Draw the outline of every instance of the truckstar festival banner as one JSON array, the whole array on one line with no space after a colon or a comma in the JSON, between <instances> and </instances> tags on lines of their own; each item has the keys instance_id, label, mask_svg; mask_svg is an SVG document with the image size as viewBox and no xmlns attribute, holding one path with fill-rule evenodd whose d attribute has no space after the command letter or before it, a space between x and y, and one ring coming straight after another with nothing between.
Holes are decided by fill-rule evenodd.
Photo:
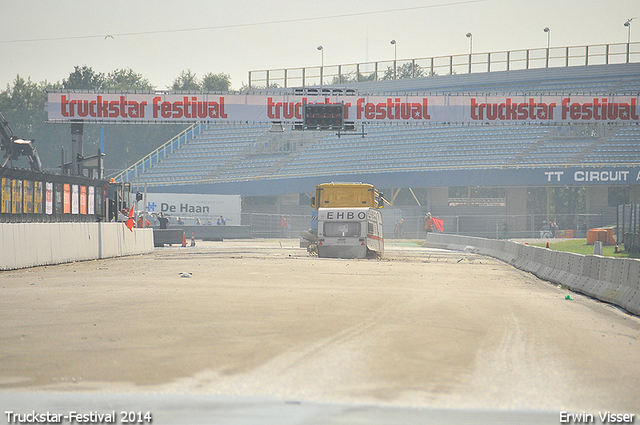
<instances>
[{"instance_id":1,"label":"truckstar festival banner","mask_svg":"<svg viewBox=\"0 0 640 425\"><path fill-rule=\"evenodd\" d=\"M205 121L226 122L278 122L291 123L303 121L303 104L344 104L344 120L348 122L389 123L575 123L601 122L640 123L640 96L590 96L552 95L536 96L530 95L506 96L440 95L436 96L410 95L345 95L319 96L251 94L184 94L150 93L146 94L108 93L50 92L48 96L48 119L52 122L65 122L75 120L94 122L187 122Z\"/></svg>"}]
</instances>

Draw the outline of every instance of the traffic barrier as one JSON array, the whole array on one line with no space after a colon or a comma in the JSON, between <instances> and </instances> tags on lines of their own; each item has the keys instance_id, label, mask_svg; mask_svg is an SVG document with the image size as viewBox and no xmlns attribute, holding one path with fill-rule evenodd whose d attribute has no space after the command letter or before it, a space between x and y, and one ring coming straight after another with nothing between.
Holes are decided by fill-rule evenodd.
<instances>
[{"instance_id":1,"label":"traffic barrier","mask_svg":"<svg viewBox=\"0 0 640 425\"><path fill-rule=\"evenodd\" d=\"M586 279L584 275L584 271L586 259L584 255L577 254L573 254L570 266L571 268L571 272L573 276L572 280L567 282L567 285L575 290L579 291L586 283Z\"/></svg>"},{"instance_id":2,"label":"traffic barrier","mask_svg":"<svg viewBox=\"0 0 640 425\"><path fill-rule=\"evenodd\" d=\"M538 270L538 275L542 278L546 280L552 280L553 272L555 265L556 256L557 252L545 249L540 249L541 253L540 258L541 256L540 266Z\"/></svg>"},{"instance_id":3,"label":"traffic barrier","mask_svg":"<svg viewBox=\"0 0 640 425\"><path fill-rule=\"evenodd\" d=\"M596 257L599 266L597 276L591 276L598 280L595 289L593 296L604 301L619 304L624 294L625 289L621 279L622 273L622 266L623 262L616 262L617 259L600 257Z\"/></svg>"},{"instance_id":4,"label":"traffic barrier","mask_svg":"<svg viewBox=\"0 0 640 425\"><path fill-rule=\"evenodd\" d=\"M559 283L567 280L568 276L566 268L569 261L569 257L564 254L568 253L553 251L555 259L554 265L550 273L549 281L556 283Z\"/></svg>"},{"instance_id":5,"label":"traffic barrier","mask_svg":"<svg viewBox=\"0 0 640 425\"><path fill-rule=\"evenodd\" d=\"M525 254L524 245L515 243L516 242L510 242L509 246L511 246L510 250L513 256L513 260L509 263L517 268L521 269L523 268L523 264L525 260Z\"/></svg>"},{"instance_id":6,"label":"traffic barrier","mask_svg":"<svg viewBox=\"0 0 640 425\"><path fill-rule=\"evenodd\" d=\"M594 297L597 293L599 286L601 286L599 279L600 267L600 263L597 256L585 256L585 263L582 274L585 279L582 286L584 293Z\"/></svg>"},{"instance_id":7,"label":"traffic barrier","mask_svg":"<svg viewBox=\"0 0 640 425\"><path fill-rule=\"evenodd\" d=\"M515 258L514 251L514 245L511 241L502 240L499 248L497 248L497 258L505 262L509 263L513 262Z\"/></svg>"},{"instance_id":8,"label":"traffic barrier","mask_svg":"<svg viewBox=\"0 0 640 425\"><path fill-rule=\"evenodd\" d=\"M194 233L198 233L198 239L205 241L220 241L228 239L249 239L252 237L251 230L251 226L214 225L181 225L179 226L173 225L169 228L178 228L187 234Z\"/></svg>"},{"instance_id":9,"label":"traffic barrier","mask_svg":"<svg viewBox=\"0 0 640 425\"><path fill-rule=\"evenodd\" d=\"M186 246L186 240L183 240L184 234L183 230L177 228L165 229L153 228L153 238L155 247L163 247L165 244L170 245L175 245L179 246L184 242Z\"/></svg>"},{"instance_id":10,"label":"traffic barrier","mask_svg":"<svg viewBox=\"0 0 640 425\"><path fill-rule=\"evenodd\" d=\"M526 249L523 248L518 248L518 256L514 262L514 267L524 270L530 270L529 264L533 259L535 252L534 250Z\"/></svg>"},{"instance_id":11,"label":"traffic barrier","mask_svg":"<svg viewBox=\"0 0 640 425\"><path fill-rule=\"evenodd\" d=\"M629 282L635 282L635 286L629 286L633 289L640 291L640 261L632 260L624 260L628 265L623 272L623 279Z\"/></svg>"},{"instance_id":12,"label":"traffic barrier","mask_svg":"<svg viewBox=\"0 0 640 425\"><path fill-rule=\"evenodd\" d=\"M560 267L560 271L556 274L555 278L558 283L566 285L570 287L577 287L580 285L584 263L584 256L578 254L563 252L558 252L557 263Z\"/></svg>"},{"instance_id":13,"label":"traffic barrier","mask_svg":"<svg viewBox=\"0 0 640 425\"><path fill-rule=\"evenodd\" d=\"M502 259L501 253L504 252L504 241L500 240L485 240L483 244L486 248L487 255L497 258Z\"/></svg>"},{"instance_id":14,"label":"traffic barrier","mask_svg":"<svg viewBox=\"0 0 640 425\"><path fill-rule=\"evenodd\" d=\"M500 259L522 270L528 271L545 280L566 286L572 290L619 306L636 315L640 315L640 260L611 258L593 255L584 256L579 254L561 252L521 244L511 241L504 241L439 234L428 236L424 246L436 246L461 251L474 252Z\"/></svg>"},{"instance_id":15,"label":"traffic barrier","mask_svg":"<svg viewBox=\"0 0 640 425\"><path fill-rule=\"evenodd\" d=\"M447 237L444 235L436 233L428 233L426 237L425 245L427 245L436 248L445 249L449 249L448 246L449 243Z\"/></svg>"},{"instance_id":16,"label":"traffic barrier","mask_svg":"<svg viewBox=\"0 0 640 425\"><path fill-rule=\"evenodd\" d=\"M584 293L585 289L584 289L588 281L584 271L587 266L587 261L586 256L575 254L579 256L579 260L572 260L572 271L574 276L571 282L566 284L576 291Z\"/></svg>"},{"instance_id":17,"label":"traffic barrier","mask_svg":"<svg viewBox=\"0 0 640 425\"><path fill-rule=\"evenodd\" d=\"M546 251L542 248L538 247L530 247L530 250L533 250L534 255L532 260L529 262L530 272L538 276L543 266L543 255Z\"/></svg>"}]
</instances>

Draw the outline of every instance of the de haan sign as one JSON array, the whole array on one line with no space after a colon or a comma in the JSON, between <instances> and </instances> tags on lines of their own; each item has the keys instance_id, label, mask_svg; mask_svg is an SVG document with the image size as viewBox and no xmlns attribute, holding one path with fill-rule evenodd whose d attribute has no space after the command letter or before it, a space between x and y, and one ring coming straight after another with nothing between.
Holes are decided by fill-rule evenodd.
<instances>
[{"instance_id":1,"label":"de haan sign","mask_svg":"<svg viewBox=\"0 0 640 425\"><path fill-rule=\"evenodd\" d=\"M508 123L586 123L601 122L640 123L640 96L572 96L552 95L536 96L530 95L510 96L404 95L400 96L362 95L303 96L297 95L230 94L108 93L58 91L48 93L48 119L52 122L62 122L79 120L90 122L185 122L207 121L224 122L300 122L303 118L304 104L344 105L344 121L375 123Z\"/></svg>"}]
</instances>

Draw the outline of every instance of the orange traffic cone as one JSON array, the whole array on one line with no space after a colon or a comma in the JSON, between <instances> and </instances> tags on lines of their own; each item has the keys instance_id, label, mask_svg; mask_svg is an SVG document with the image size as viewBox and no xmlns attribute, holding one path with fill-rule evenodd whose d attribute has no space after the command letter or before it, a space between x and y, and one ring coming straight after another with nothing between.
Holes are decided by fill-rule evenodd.
<instances>
[{"instance_id":1,"label":"orange traffic cone","mask_svg":"<svg viewBox=\"0 0 640 425\"><path fill-rule=\"evenodd\" d=\"M183 236L182 247L186 247L187 246L186 241L186 235L183 231Z\"/></svg>"},{"instance_id":2,"label":"orange traffic cone","mask_svg":"<svg viewBox=\"0 0 640 425\"><path fill-rule=\"evenodd\" d=\"M191 242L190 246L193 247L196 245L195 240L194 233L192 232Z\"/></svg>"}]
</instances>

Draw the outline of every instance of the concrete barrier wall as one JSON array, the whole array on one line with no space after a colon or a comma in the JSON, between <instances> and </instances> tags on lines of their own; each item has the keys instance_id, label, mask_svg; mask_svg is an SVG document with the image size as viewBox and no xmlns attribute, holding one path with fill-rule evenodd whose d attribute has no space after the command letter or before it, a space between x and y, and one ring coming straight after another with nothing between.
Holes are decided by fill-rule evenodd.
<instances>
[{"instance_id":1,"label":"concrete barrier wall","mask_svg":"<svg viewBox=\"0 0 640 425\"><path fill-rule=\"evenodd\" d=\"M0 270L7 270L20 268L130 255L153 252L153 234L151 229L136 229L132 232L121 223L0 223Z\"/></svg>"},{"instance_id":2,"label":"concrete barrier wall","mask_svg":"<svg viewBox=\"0 0 640 425\"><path fill-rule=\"evenodd\" d=\"M183 230L178 228L164 229L153 228L154 246L158 247L162 247L166 244L173 245L181 245L183 241L183 238L186 239L186 236Z\"/></svg>"},{"instance_id":3,"label":"concrete barrier wall","mask_svg":"<svg viewBox=\"0 0 640 425\"><path fill-rule=\"evenodd\" d=\"M476 253L493 257L509 263L518 268L534 274L540 278L558 284L566 286L570 289L619 306L636 315L640 315L640 260L610 258L592 255L587 256L550 250L545 248L529 246L510 241L485 239L479 238L433 233L427 235L425 246Z\"/></svg>"},{"instance_id":4,"label":"concrete barrier wall","mask_svg":"<svg viewBox=\"0 0 640 425\"><path fill-rule=\"evenodd\" d=\"M228 225L220 226L216 225L186 226L174 226L170 227L170 229L176 227L180 228L185 232L187 239L190 239L193 232L196 239L210 241L214 240L233 239L251 239L251 226L234 226Z\"/></svg>"}]
</instances>

